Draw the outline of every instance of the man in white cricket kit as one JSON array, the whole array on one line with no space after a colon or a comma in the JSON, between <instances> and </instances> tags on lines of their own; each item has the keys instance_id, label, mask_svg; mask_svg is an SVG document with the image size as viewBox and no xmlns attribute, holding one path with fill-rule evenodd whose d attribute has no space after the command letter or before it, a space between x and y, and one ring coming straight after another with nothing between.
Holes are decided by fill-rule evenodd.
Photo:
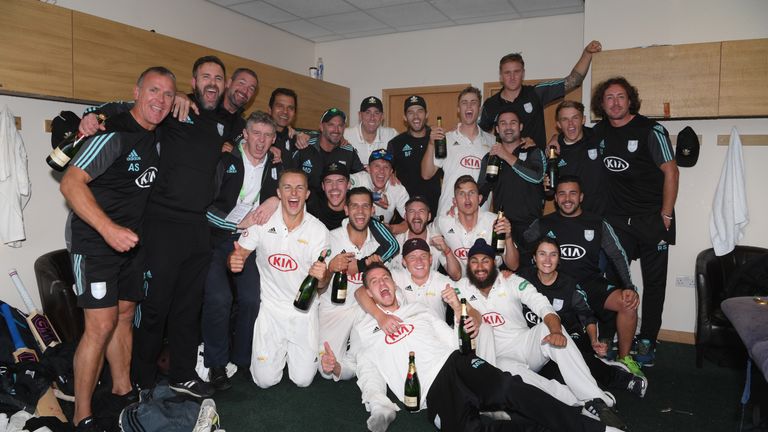
<instances>
[{"instance_id":1,"label":"man in white cricket kit","mask_svg":"<svg viewBox=\"0 0 768 432\"><path fill-rule=\"evenodd\" d=\"M346 357L344 362L338 363L331 353L322 357L324 371L341 374L348 361L356 362L356 370L364 404L371 415L367 422L368 430L375 432L385 431L395 418L399 407L387 398L387 386L402 403L410 350L415 352L415 361L421 389L421 409L428 409L428 420L443 432L455 432L473 430L518 431L537 431L543 428L553 431L616 431L595 420L578 414L574 409L558 401L542 391L525 383L518 377L501 371L477 356L460 354L457 350L458 340L454 331L443 321L435 317L420 303L400 304L395 294L397 288L388 269L379 263L373 263L364 274L364 281L367 294L382 311L396 316L403 322L394 334L388 334L381 330L373 317L367 314L354 326L352 340L352 352L356 355ZM482 418L478 412L491 410L502 410L517 414L507 421ZM477 330L474 321L470 319L466 330L473 336Z\"/></svg>"},{"instance_id":2,"label":"man in white cricket kit","mask_svg":"<svg viewBox=\"0 0 768 432\"><path fill-rule=\"evenodd\" d=\"M250 369L255 383L262 388L268 388L280 382L287 361L290 379L299 387L309 387L317 371L318 321L317 301L313 303L308 311L300 311L292 305L302 281L308 274L319 279L319 288L327 287L330 277L325 264L318 261L318 257L329 249L329 234L323 223L305 211L305 204L309 194L307 176L301 170L287 169L280 175L277 194L280 199L280 207L264 225L254 225L242 234L228 260L229 269L234 272L242 271L244 260L257 249L256 261L261 277L261 310L254 327L252 359Z\"/></svg>"},{"instance_id":3,"label":"man in white cricket kit","mask_svg":"<svg viewBox=\"0 0 768 432\"><path fill-rule=\"evenodd\" d=\"M439 216L433 224L437 227L437 233L443 236L447 245L451 249L461 265L462 275L467 275L467 253L476 240L481 238L490 244L492 240L493 232L506 234L504 254L496 259L496 265L506 264L508 268L513 270L517 269L519 262L519 254L512 238L510 222L503 216L498 222L496 215L478 207L482 199L475 179L467 175L459 177L455 182L454 187L456 216L446 215ZM445 267L445 258L441 257L440 262Z\"/></svg>"},{"instance_id":4,"label":"man in white cricket kit","mask_svg":"<svg viewBox=\"0 0 768 432\"><path fill-rule=\"evenodd\" d=\"M612 408L616 401L600 389L588 369L576 345L564 330L559 317L546 297L538 292L532 284L518 276L500 277L494 262L495 249L479 238L469 251L469 264L466 278L459 282L459 288L469 303L482 314L483 324L493 328L496 359L488 359L501 369L520 376L524 381L541 389L568 405L584 405L585 410L610 425L622 429L625 425ZM552 380L548 380L535 373L551 360L556 362L567 386ZM544 321L529 329L522 311L523 303Z\"/></svg>"},{"instance_id":5,"label":"man in white cricket kit","mask_svg":"<svg viewBox=\"0 0 768 432\"><path fill-rule=\"evenodd\" d=\"M331 290L327 289L319 296L320 356L325 353L326 342L336 354L343 355L347 350L347 343L351 330L360 308L353 293L362 286L363 268L360 268L360 258L366 258L365 263L378 262L383 259L376 252L380 245L373 236L369 226L373 212L373 199L370 190L359 186L348 191L344 208L348 218L342 221L342 226L330 232L331 259L327 266L331 273L345 272L347 276L347 296L343 304L334 304L331 300ZM319 364L320 373L326 378L331 378L330 374L324 374ZM349 375L342 378L348 379L353 376L354 370Z\"/></svg>"}]
</instances>

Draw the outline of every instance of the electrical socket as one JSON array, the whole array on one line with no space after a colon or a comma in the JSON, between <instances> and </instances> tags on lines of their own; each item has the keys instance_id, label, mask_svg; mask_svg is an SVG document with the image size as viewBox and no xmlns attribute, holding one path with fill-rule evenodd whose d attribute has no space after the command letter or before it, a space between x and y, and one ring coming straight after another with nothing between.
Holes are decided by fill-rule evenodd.
<instances>
[{"instance_id":1,"label":"electrical socket","mask_svg":"<svg viewBox=\"0 0 768 432\"><path fill-rule=\"evenodd\" d=\"M677 287L690 288L695 288L695 281L693 277L685 275L680 275L676 277L675 284Z\"/></svg>"}]
</instances>

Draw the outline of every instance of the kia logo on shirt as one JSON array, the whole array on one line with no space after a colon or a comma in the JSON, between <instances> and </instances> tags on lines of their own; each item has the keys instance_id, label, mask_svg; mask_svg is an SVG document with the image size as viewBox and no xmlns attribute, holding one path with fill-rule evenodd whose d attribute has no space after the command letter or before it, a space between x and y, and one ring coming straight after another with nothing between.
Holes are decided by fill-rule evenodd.
<instances>
[{"instance_id":1,"label":"kia logo on shirt","mask_svg":"<svg viewBox=\"0 0 768 432\"><path fill-rule=\"evenodd\" d=\"M138 187L143 188L149 188L155 180L157 173L157 168L153 167L148 167L142 174L136 178L135 182Z\"/></svg>"},{"instance_id":2,"label":"kia logo on shirt","mask_svg":"<svg viewBox=\"0 0 768 432\"><path fill-rule=\"evenodd\" d=\"M466 156L460 160L460 165L463 167L471 169L475 169L479 170L481 165L481 161L478 157L472 156Z\"/></svg>"},{"instance_id":3,"label":"kia logo on shirt","mask_svg":"<svg viewBox=\"0 0 768 432\"><path fill-rule=\"evenodd\" d=\"M505 324L504 317L500 314L496 312L490 312L482 315L483 322L493 327L497 327Z\"/></svg>"},{"instance_id":4,"label":"kia logo on shirt","mask_svg":"<svg viewBox=\"0 0 768 432\"><path fill-rule=\"evenodd\" d=\"M354 283L357 284L362 284L363 280L362 281L363 272L359 272L353 275L348 275L348 282Z\"/></svg>"},{"instance_id":5,"label":"kia logo on shirt","mask_svg":"<svg viewBox=\"0 0 768 432\"><path fill-rule=\"evenodd\" d=\"M585 256L586 250L582 247L578 245L572 244L564 244L560 246L561 259L566 260L576 260L581 258Z\"/></svg>"},{"instance_id":6,"label":"kia logo on shirt","mask_svg":"<svg viewBox=\"0 0 768 432\"><path fill-rule=\"evenodd\" d=\"M463 260L467 260L468 248L459 248L454 250L454 254L458 259Z\"/></svg>"},{"instance_id":7,"label":"kia logo on shirt","mask_svg":"<svg viewBox=\"0 0 768 432\"><path fill-rule=\"evenodd\" d=\"M394 344L402 340L409 335L414 331L414 324L401 324L399 328L396 332L391 335L385 335L385 342L388 344Z\"/></svg>"},{"instance_id":8,"label":"kia logo on shirt","mask_svg":"<svg viewBox=\"0 0 768 432\"><path fill-rule=\"evenodd\" d=\"M604 164L607 169L614 172L621 172L627 170L629 166L628 162L618 157L610 156L604 159Z\"/></svg>"},{"instance_id":9,"label":"kia logo on shirt","mask_svg":"<svg viewBox=\"0 0 768 432\"><path fill-rule=\"evenodd\" d=\"M274 254L268 257L268 261L271 266L276 269L283 272L289 272L297 270L298 265L294 259L288 255L284 254Z\"/></svg>"}]
</instances>

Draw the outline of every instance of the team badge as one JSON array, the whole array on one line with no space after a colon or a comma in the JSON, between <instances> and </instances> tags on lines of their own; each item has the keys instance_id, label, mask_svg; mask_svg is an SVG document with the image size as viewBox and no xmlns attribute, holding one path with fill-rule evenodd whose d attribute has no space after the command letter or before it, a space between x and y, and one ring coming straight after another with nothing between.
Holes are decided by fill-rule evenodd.
<instances>
[{"instance_id":1,"label":"team badge","mask_svg":"<svg viewBox=\"0 0 768 432\"><path fill-rule=\"evenodd\" d=\"M410 97L410 103L414 103L418 102L418 97L415 95Z\"/></svg>"},{"instance_id":2,"label":"team badge","mask_svg":"<svg viewBox=\"0 0 768 432\"><path fill-rule=\"evenodd\" d=\"M533 109L532 103L528 102L529 103L525 103L523 107L524 107L524 110L528 113L532 113Z\"/></svg>"},{"instance_id":3,"label":"team badge","mask_svg":"<svg viewBox=\"0 0 768 432\"><path fill-rule=\"evenodd\" d=\"M563 299L562 299L557 298L553 299L552 305L555 311L560 311L563 307L564 303Z\"/></svg>"},{"instance_id":4,"label":"team badge","mask_svg":"<svg viewBox=\"0 0 768 432\"><path fill-rule=\"evenodd\" d=\"M595 148L591 149L588 149L588 157L592 160L596 160L597 156L598 156L597 149L593 149Z\"/></svg>"},{"instance_id":5,"label":"team badge","mask_svg":"<svg viewBox=\"0 0 768 432\"><path fill-rule=\"evenodd\" d=\"M528 153L526 152L522 152L518 155L518 159L522 161L526 161L527 159Z\"/></svg>"},{"instance_id":6,"label":"team badge","mask_svg":"<svg viewBox=\"0 0 768 432\"><path fill-rule=\"evenodd\" d=\"M634 152L637 150L638 146L638 140L628 140L627 148L629 152Z\"/></svg>"},{"instance_id":7,"label":"team badge","mask_svg":"<svg viewBox=\"0 0 768 432\"><path fill-rule=\"evenodd\" d=\"M594 230L584 230L584 238L588 241L592 241L594 238Z\"/></svg>"},{"instance_id":8,"label":"team badge","mask_svg":"<svg viewBox=\"0 0 768 432\"><path fill-rule=\"evenodd\" d=\"M377 102L376 98L374 97L370 97L368 100L369 103L374 104Z\"/></svg>"},{"instance_id":9,"label":"team badge","mask_svg":"<svg viewBox=\"0 0 768 432\"><path fill-rule=\"evenodd\" d=\"M220 136L223 136L224 130L224 125L220 123L217 123L217 129Z\"/></svg>"}]
</instances>

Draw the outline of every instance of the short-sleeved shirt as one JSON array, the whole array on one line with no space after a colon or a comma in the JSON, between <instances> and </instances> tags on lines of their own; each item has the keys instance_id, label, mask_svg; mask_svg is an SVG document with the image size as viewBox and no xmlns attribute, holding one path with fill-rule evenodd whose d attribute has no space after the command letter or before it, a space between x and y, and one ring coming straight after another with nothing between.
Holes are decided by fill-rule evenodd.
<instances>
[{"instance_id":1,"label":"short-sleeved shirt","mask_svg":"<svg viewBox=\"0 0 768 432\"><path fill-rule=\"evenodd\" d=\"M403 219L405 216L405 204L409 199L409 195L403 184L392 185L388 180L383 191L379 191L387 196L388 203L388 207L385 209L378 205L374 204L375 215L384 217L383 221L387 223L391 222L396 209ZM375 188L371 179L370 174L366 171L362 171L350 176L350 187L364 187L373 192Z\"/></svg>"},{"instance_id":2,"label":"short-sleeved shirt","mask_svg":"<svg viewBox=\"0 0 768 432\"><path fill-rule=\"evenodd\" d=\"M256 261L261 279L261 307L268 307L281 311L296 311L293 302L301 284L308 274L311 267L323 251L329 249L329 232L321 222L305 211L300 225L289 232L282 216L282 209L280 205L266 224L252 226L242 233L238 242L244 248L255 251ZM316 310L317 300L311 308ZM248 259L253 259L251 255Z\"/></svg>"},{"instance_id":3,"label":"short-sleeved shirt","mask_svg":"<svg viewBox=\"0 0 768 432\"><path fill-rule=\"evenodd\" d=\"M523 125L522 136L532 138L540 148L544 148L547 142L543 109L545 105L555 100L563 98L565 93L565 79L542 82L534 86L523 85L517 98L513 101L504 100L499 92L488 98L483 104L479 125L484 130L489 132L493 129L496 116L504 107L511 105L519 115Z\"/></svg>"},{"instance_id":4,"label":"short-sleeved shirt","mask_svg":"<svg viewBox=\"0 0 768 432\"><path fill-rule=\"evenodd\" d=\"M377 129L377 133L373 143L366 142L362 134L361 124L357 126L346 128L344 132L344 137L357 152L362 162L367 165L370 154L374 151L380 149L386 149L389 141L397 135L397 131L393 128L381 126Z\"/></svg>"},{"instance_id":5,"label":"short-sleeved shirt","mask_svg":"<svg viewBox=\"0 0 768 432\"><path fill-rule=\"evenodd\" d=\"M581 189L584 195L584 199L581 205L583 209L599 215L603 214L606 204L606 193L602 158L599 157L598 150L592 139L593 133L591 128L583 127L583 138L575 143L566 144L562 132L558 137L560 148L559 176L572 175L579 177L581 184Z\"/></svg>"},{"instance_id":6,"label":"short-sleeved shirt","mask_svg":"<svg viewBox=\"0 0 768 432\"><path fill-rule=\"evenodd\" d=\"M481 163L483 156L488 153L495 142L493 135L478 129L478 134L473 141L461 134L457 129L446 133L447 151L447 158L439 159L432 156L435 166L443 169L444 175L438 208L438 215L432 215L436 218L445 215L450 209L453 204L455 181L463 175L469 175L477 181L480 175Z\"/></svg>"},{"instance_id":7,"label":"short-sleeved shirt","mask_svg":"<svg viewBox=\"0 0 768 432\"><path fill-rule=\"evenodd\" d=\"M466 270L468 261L467 255L469 250L478 238L483 238L489 245L492 242L493 226L497 217L495 214L480 209L476 225L471 230L467 230L460 222L458 216L442 216L436 219L434 223L437 234L442 235L446 243L458 260L462 270L462 274L466 274ZM441 264L445 265L445 257L440 253L440 260ZM501 264L500 257L497 257L497 265Z\"/></svg>"},{"instance_id":8,"label":"short-sleeved shirt","mask_svg":"<svg viewBox=\"0 0 768 432\"><path fill-rule=\"evenodd\" d=\"M141 236L141 227L144 213L153 183L158 173L159 159L156 134L141 127L128 111L108 118L105 124L106 130L98 135L88 138L72 161L72 165L86 172L92 179L88 185L98 205L114 223L130 229ZM107 255L118 254L104 240L99 233L74 213L71 213L67 228L71 239L71 252L86 255Z\"/></svg>"},{"instance_id":9,"label":"short-sleeved shirt","mask_svg":"<svg viewBox=\"0 0 768 432\"><path fill-rule=\"evenodd\" d=\"M430 129L426 127L426 133L424 137L414 137L407 132L402 133L393 138L389 143L387 149L393 156L393 167L398 178L411 196L421 196L425 198L430 208L433 218L437 216L437 212L441 189L441 181L443 174L441 170L428 180L421 179L421 163L429 141Z\"/></svg>"}]
</instances>

